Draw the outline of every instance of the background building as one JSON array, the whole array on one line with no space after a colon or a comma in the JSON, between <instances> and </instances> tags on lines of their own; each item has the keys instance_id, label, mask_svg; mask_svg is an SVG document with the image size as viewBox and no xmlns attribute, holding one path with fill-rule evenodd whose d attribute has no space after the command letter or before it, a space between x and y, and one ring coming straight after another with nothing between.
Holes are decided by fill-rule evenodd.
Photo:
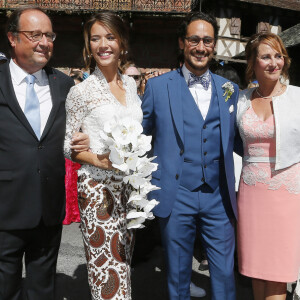
<instances>
[{"instance_id":1,"label":"background building","mask_svg":"<svg viewBox=\"0 0 300 300\"><path fill-rule=\"evenodd\" d=\"M8 48L4 28L7 17L15 7L31 5L36 5L47 10L53 21L54 30L57 34L54 56L51 61L53 67L83 67L82 52L83 42L82 31L84 22L93 14L104 9L116 11L127 22L130 29L130 55L138 66L143 68L168 69L175 68L178 64L177 28L185 15L191 11L202 11L210 13L217 17L220 28L215 58L216 62L222 62L232 65L239 73L242 79L245 67L245 61L243 53L248 38L254 33L266 30L282 35L286 40L289 35L289 40L298 37L298 41L287 44L293 60L291 76L291 82L300 85L300 79L296 72L295 64L299 62L299 32L300 28L296 26L300 19L300 2L296 0L25 0L21 1L11 0L0 0L0 50L8 55ZM295 29L289 33L284 32L292 27Z\"/></svg>"}]
</instances>

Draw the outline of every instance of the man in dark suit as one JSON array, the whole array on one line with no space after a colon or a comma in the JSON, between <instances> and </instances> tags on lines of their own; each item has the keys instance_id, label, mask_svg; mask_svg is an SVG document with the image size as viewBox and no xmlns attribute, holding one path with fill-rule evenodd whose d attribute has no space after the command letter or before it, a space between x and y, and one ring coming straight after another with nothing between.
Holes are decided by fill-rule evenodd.
<instances>
[{"instance_id":1,"label":"man in dark suit","mask_svg":"<svg viewBox=\"0 0 300 300\"><path fill-rule=\"evenodd\" d=\"M146 134L151 134L155 129L154 145L153 149L159 169L152 174L152 182L162 189L151 192L151 197L161 202L153 210L155 215L159 217L162 239L166 253L169 300L189 300L193 251L197 225L208 257L212 289L212 300L235 300L235 288L233 268L234 238L234 219L237 214L234 181L233 149L236 125L236 111L238 96L238 87L233 83L209 71L209 63L213 56L217 38L218 28L216 19L203 13L194 13L187 16L180 29L179 46L183 53L184 61L182 68L149 80L144 94L142 107L144 115L143 126Z\"/></svg>"},{"instance_id":2,"label":"man in dark suit","mask_svg":"<svg viewBox=\"0 0 300 300\"><path fill-rule=\"evenodd\" d=\"M25 8L12 12L7 24L7 35L11 49L11 60L0 66L0 300L17 300L22 299L21 283L22 277L22 261L24 256L26 271L26 296L28 300L54 300L54 287L57 257L61 238L62 222L65 212L64 162L63 147L65 131L65 100L70 88L74 83L72 79L60 72L45 66L52 55L55 36L52 29L52 24L48 16L38 8ZM81 136L82 141L87 137Z\"/></svg>"}]
</instances>

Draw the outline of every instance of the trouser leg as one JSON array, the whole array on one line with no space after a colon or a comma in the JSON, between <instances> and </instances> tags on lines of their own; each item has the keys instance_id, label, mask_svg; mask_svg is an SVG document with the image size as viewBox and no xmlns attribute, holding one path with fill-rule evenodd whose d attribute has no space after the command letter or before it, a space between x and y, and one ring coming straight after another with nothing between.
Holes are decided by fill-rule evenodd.
<instances>
[{"instance_id":1,"label":"trouser leg","mask_svg":"<svg viewBox=\"0 0 300 300\"><path fill-rule=\"evenodd\" d=\"M26 247L25 254L26 278L26 295L28 300L55 300L55 284L56 268L58 253L61 239L62 225L47 227L41 223L39 227L34 230L32 242Z\"/></svg>"},{"instance_id":2,"label":"trouser leg","mask_svg":"<svg viewBox=\"0 0 300 300\"><path fill-rule=\"evenodd\" d=\"M195 194L181 187L180 186L171 215L167 218L160 218L160 225L162 236L162 240L165 251L167 269L168 291L170 300L190 300L190 287L192 267L192 262L195 236L196 232L197 202Z\"/></svg>"},{"instance_id":3,"label":"trouser leg","mask_svg":"<svg viewBox=\"0 0 300 300\"><path fill-rule=\"evenodd\" d=\"M234 273L234 252L235 246L234 223L233 216L231 212L230 207L226 201L227 198L222 197L219 191L219 188L211 193L207 193L208 189L204 186L199 193L199 197L201 205L201 209L199 215L200 231L208 259L212 291L212 300L235 300L236 296Z\"/></svg>"},{"instance_id":4,"label":"trouser leg","mask_svg":"<svg viewBox=\"0 0 300 300\"><path fill-rule=\"evenodd\" d=\"M22 235L22 231L0 231L0 300L22 300L22 289L21 285L22 281L22 257L23 259L25 241Z\"/></svg>"}]
</instances>

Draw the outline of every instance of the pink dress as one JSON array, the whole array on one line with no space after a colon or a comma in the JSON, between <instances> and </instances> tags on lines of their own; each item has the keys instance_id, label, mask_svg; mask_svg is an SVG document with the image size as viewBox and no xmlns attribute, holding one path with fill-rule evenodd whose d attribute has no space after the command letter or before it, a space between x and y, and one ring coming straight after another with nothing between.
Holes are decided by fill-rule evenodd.
<instances>
[{"instance_id":1,"label":"pink dress","mask_svg":"<svg viewBox=\"0 0 300 300\"><path fill-rule=\"evenodd\" d=\"M300 264L300 162L285 169L274 171L276 150L274 115L270 116L266 121L262 121L255 113L251 106L243 115L239 125L239 129L244 145L244 158L238 196L238 246L239 268L241 274L255 278L279 282L291 282L296 280Z\"/></svg>"}]
</instances>

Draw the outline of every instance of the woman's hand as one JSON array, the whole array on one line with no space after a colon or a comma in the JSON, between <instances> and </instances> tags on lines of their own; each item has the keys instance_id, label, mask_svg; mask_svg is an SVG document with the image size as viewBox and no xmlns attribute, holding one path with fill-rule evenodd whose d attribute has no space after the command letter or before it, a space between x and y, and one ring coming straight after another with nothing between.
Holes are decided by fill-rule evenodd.
<instances>
[{"instance_id":1,"label":"woman's hand","mask_svg":"<svg viewBox=\"0 0 300 300\"><path fill-rule=\"evenodd\" d=\"M87 164L92 165L99 168L107 170L113 170L112 163L109 159L109 152L104 154L96 154L89 151L79 152L72 151L72 160L77 162L81 164Z\"/></svg>"},{"instance_id":2,"label":"woman's hand","mask_svg":"<svg viewBox=\"0 0 300 300\"><path fill-rule=\"evenodd\" d=\"M109 159L109 153L104 153L106 154L95 154L94 164L93 165L100 168L109 170L113 170L112 163Z\"/></svg>"},{"instance_id":3,"label":"woman's hand","mask_svg":"<svg viewBox=\"0 0 300 300\"><path fill-rule=\"evenodd\" d=\"M70 147L73 151L78 152L88 151L90 146L90 142L89 137L88 135L81 132L77 132L73 134L72 139L70 145L71 145Z\"/></svg>"}]
</instances>

